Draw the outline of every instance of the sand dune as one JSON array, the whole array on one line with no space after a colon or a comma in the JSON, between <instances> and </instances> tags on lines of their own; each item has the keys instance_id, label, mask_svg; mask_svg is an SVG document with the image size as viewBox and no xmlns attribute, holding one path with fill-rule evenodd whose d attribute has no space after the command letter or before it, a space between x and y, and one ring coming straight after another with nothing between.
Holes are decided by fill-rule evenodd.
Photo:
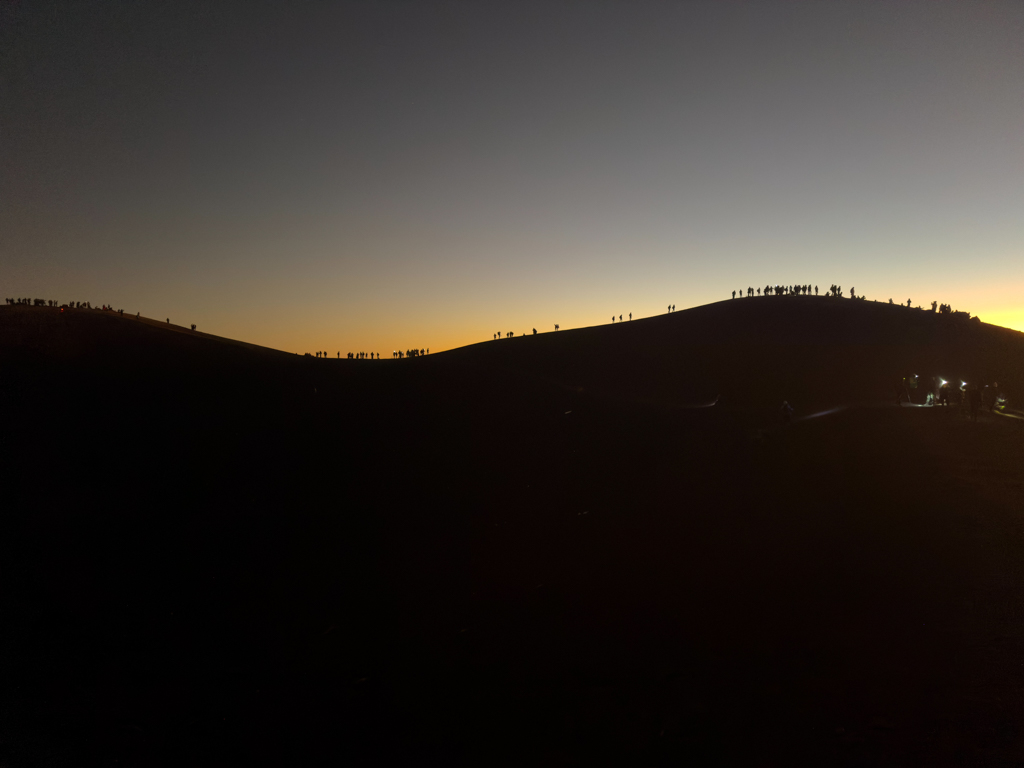
<instances>
[{"instance_id":1,"label":"sand dune","mask_svg":"<svg viewBox=\"0 0 1024 768\"><path fill-rule=\"evenodd\" d=\"M1011 764L1024 758L1022 564L1024 560L1024 422L984 413L972 422L956 408L896 408L892 380L910 373L996 380L1014 400L1021 389L1022 334L909 309L849 300L773 297L730 301L630 323L494 341L404 361L315 360L109 314L0 307L0 458L5 486L0 546L5 650L0 761L21 763L234 764L243 761L450 764ZM784 397L797 407L795 423L781 425L777 407Z\"/></svg>"}]
</instances>

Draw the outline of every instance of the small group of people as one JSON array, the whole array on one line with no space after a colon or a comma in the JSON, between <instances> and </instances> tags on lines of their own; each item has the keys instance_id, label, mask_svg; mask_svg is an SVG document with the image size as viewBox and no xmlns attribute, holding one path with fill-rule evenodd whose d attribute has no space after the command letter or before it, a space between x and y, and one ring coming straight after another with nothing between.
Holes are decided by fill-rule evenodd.
<instances>
[{"instance_id":1,"label":"small group of people","mask_svg":"<svg viewBox=\"0 0 1024 768\"><path fill-rule=\"evenodd\" d=\"M347 359L361 359L380 360L380 353L375 353L359 352L355 353L349 352L347 355ZM314 353L304 353L304 356L309 357L314 357L318 359L327 359L329 356L328 352L324 351L318 351ZM338 359L340 359L340 350L336 354Z\"/></svg>"},{"instance_id":2,"label":"small group of people","mask_svg":"<svg viewBox=\"0 0 1024 768\"><path fill-rule=\"evenodd\" d=\"M936 313L950 315L958 319L965 320L969 319L978 320L978 318L972 318L970 312L954 310L949 304L940 304L935 301L931 301L931 312ZM901 304L898 306L904 306L907 308L912 308L912 300L908 298L905 305ZM891 298L887 301L891 305L895 304ZM920 310L923 308L918 305L916 309Z\"/></svg>"},{"instance_id":3,"label":"small group of people","mask_svg":"<svg viewBox=\"0 0 1024 768\"><path fill-rule=\"evenodd\" d=\"M993 413L1001 402L1000 387L998 381L990 385L979 386L976 381L969 382L961 381L960 387L936 375L930 380L925 397L925 405L953 406L960 407L970 419L976 421L980 409L986 408ZM910 391L919 389L920 377L913 375L898 380L895 385L897 405L901 405L904 399L909 403L913 403Z\"/></svg>"},{"instance_id":4,"label":"small group of people","mask_svg":"<svg viewBox=\"0 0 1024 768\"><path fill-rule=\"evenodd\" d=\"M402 351L402 350L393 351L393 358L400 359L423 356L429 353L429 348L424 349L414 349Z\"/></svg>"},{"instance_id":5,"label":"small group of people","mask_svg":"<svg viewBox=\"0 0 1024 768\"><path fill-rule=\"evenodd\" d=\"M977 421L978 412L983 409L987 409L990 413L994 413L998 407L1005 403L1000 393L1000 386L998 382L980 387L974 382L962 384L958 393L958 404L966 405L969 417L973 421ZM940 393L940 403L943 398Z\"/></svg>"},{"instance_id":6,"label":"small group of people","mask_svg":"<svg viewBox=\"0 0 1024 768\"><path fill-rule=\"evenodd\" d=\"M620 314L618 317L619 322L622 322L623 318L624 317ZM613 314L612 319L612 323L616 322L616 318ZM629 313L628 317L631 322L632 317L632 313Z\"/></svg>"},{"instance_id":7,"label":"small group of people","mask_svg":"<svg viewBox=\"0 0 1024 768\"><path fill-rule=\"evenodd\" d=\"M496 340L499 338L514 338L514 332L498 332L493 335L492 340ZM532 328L532 335L537 335L538 332L536 328ZM556 324L555 329L558 330L558 326ZM525 336L527 335L525 332L521 335Z\"/></svg>"},{"instance_id":8,"label":"small group of people","mask_svg":"<svg viewBox=\"0 0 1024 768\"><path fill-rule=\"evenodd\" d=\"M668 306L668 312L671 313L675 311L675 305L673 304L669 305Z\"/></svg>"}]
</instances>

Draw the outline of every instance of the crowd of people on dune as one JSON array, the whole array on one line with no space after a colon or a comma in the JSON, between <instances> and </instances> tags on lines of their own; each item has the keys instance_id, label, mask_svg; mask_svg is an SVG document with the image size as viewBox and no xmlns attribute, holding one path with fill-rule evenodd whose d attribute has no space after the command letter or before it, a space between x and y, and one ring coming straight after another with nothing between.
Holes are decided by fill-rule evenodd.
<instances>
[{"instance_id":1,"label":"crowd of people on dune","mask_svg":"<svg viewBox=\"0 0 1024 768\"><path fill-rule=\"evenodd\" d=\"M393 351L393 359L400 359L416 357L420 357L429 354L429 348L423 349L413 349ZM381 360L380 353L366 352L348 352L345 359L354 360ZM326 351L319 351L314 353L305 353L304 357L312 357L326 359L330 356ZM337 354L337 358L340 359L340 350Z\"/></svg>"},{"instance_id":2,"label":"crowd of people on dune","mask_svg":"<svg viewBox=\"0 0 1024 768\"><path fill-rule=\"evenodd\" d=\"M767 285L763 289L751 287L732 292L732 298L742 297L793 295L819 295L819 287L815 285ZM956 311L948 304L939 304L933 300L930 311L945 314L962 315L969 317L969 313ZM832 284L824 295L828 297L844 297L844 291L841 286ZM853 299L866 300L865 295L856 295L855 288L851 287L849 298ZM906 304L907 309L912 306L912 299L907 299ZM893 304L891 297L887 303ZM674 311L674 306L670 306L670 311ZM922 309L919 305L916 309Z\"/></svg>"},{"instance_id":3,"label":"crowd of people on dune","mask_svg":"<svg viewBox=\"0 0 1024 768\"><path fill-rule=\"evenodd\" d=\"M41 307L47 307L67 309L93 309L92 305L88 302L71 302L63 304L56 300L52 300L21 298L6 298L5 303L9 305L15 305ZM123 309L114 310L112 306L104 305L99 310L115 312L118 314L123 314Z\"/></svg>"},{"instance_id":4,"label":"crowd of people on dune","mask_svg":"<svg viewBox=\"0 0 1024 768\"><path fill-rule=\"evenodd\" d=\"M741 298L745 295L749 297L757 296L780 295L807 295L812 291L812 286L808 285L767 285L763 288L747 287L745 294L743 289L731 293L734 300L738 294ZM814 295L818 295L818 287L813 285L813 291Z\"/></svg>"},{"instance_id":5,"label":"crowd of people on dune","mask_svg":"<svg viewBox=\"0 0 1024 768\"><path fill-rule=\"evenodd\" d=\"M767 296L773 295L777 296L804 295L819 295L819 287L815 285L797 285L767 285L762 288L749 287L745 290L733 291L732 298L740 297ZM843 297L844 293L841 286L833 284L824 295L831 297ZM850 298L864 299L864 296L856 296L854 288L850 288Z\"/></svg>"},{"instance_id":6,"label":"crowd of people on dune","mask_svg":"<svg viewBox=\"0 0 1024 768\"><path fill-rule=\"evenodd\" d=\"M58 302L52 300L21 298L6 298L5 303L9 305L38 306L60 306Z\"/></svg>"},{"instance_id":7,"label":"crowd of people on dune","mask_svg":"<svg viewBox=\"0 0 1024 768\"><path fill-rule=\"evenodd\" d=\"M33 299L23 298L8 298L4 301L9 305L15 305L39 307L47 307L63 309L85 309L111 312L121 315L125 314L123 309L115 309L110 305L102 305L101 307L95 308L88 302L73 301L63 304L56 300ZM139 319L140 315L137 313L136 317ZM195 330L194 324L191 329Z\"/></svg>"},{"instance_id":8,"label":"crowd of people on dune","mask_svg":"<svg viewBox=\"0 0 1024 768\"><path fill-rule=\"evenodd\" d=\"M93 307L89 301L72 301L65 304L62 304L55 300L31 299L20 299L8 298L4 301L9 305L17 305L39 307L49 307L63 309L84 309L111 312L123 316L125 311L122 309L114 309L112 305L101 305L101 307ZM194 332L197 328L196 324L191 324L190 329ZM141 319L141 314L137 311L135 319ZM165 321L170 324L169 318Z\"/></svg>"}]
</instances>

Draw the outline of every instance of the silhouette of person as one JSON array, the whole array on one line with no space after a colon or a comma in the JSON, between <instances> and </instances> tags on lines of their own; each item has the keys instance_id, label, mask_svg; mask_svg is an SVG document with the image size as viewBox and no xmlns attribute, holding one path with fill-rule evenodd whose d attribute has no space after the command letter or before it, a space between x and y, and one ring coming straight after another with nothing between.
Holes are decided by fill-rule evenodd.
<instances>
[{"instance_id":1,"label":"silhouette of person","mask_svg":"<svg viewBox=\"0 0 1024 768\"><path fill-rule=\"evenodd\" d=\"M537 332L536 328L533 328L533 335L536 335L537 333Z\"/></svg>"},{"instance_id":2,"label":"silhouette of person","mask_svg":"<svg viewBox=\"0 0 1024 768\"><path fill-rule=\"evenodd\" d=\"M732 298L735 299L736 295L736 291L734 290L732 293Z\"/></svg>"},{"instance_id":3,"label":"silhouette of person","mask_svg":"<svg viewBox=\"0 0 1024 768\"><path fill-rule=\"evenodd\" d=\"M619 320L621 323L622 319L622 315L619 316Z\"/></svg>"},{"instance_id":4,"label":"silhouette of person","mask_svg":"<svg viewBox=\"0 0 1024 768\"><path fill-rule=\"evenodd\" d=\"M780 410L781 412L782 419L784 423L790 423L794 409L790 405L788 401L784 401Z\"/></svg>"},{"instance_id":5,"label":"silhouette of person","mask_svg":"<svg viewBox=\"0 0 1024 768\"><path fill-rule=\"evenodd\" d=\"M981 402L981 393L976 384L972 383L967 385L967 401L970 413L970 417L972 421L976 421Z\"/></svg>"},{"instance_id":6,"label":"silhouette of person","mask_svg":"<svg viewBox=\"0 0 1024 768\"><path fill-rule=\"evenodd\" d=\"M633 314L629 313L629 319L631 322L632 315Z\"/></svg>"},{"instance_id":7,"label":"silhouette of person","mask_svg":"<svg viewBox=\"0 0 1024 768\"><path fill-rule=\"evenodd\" d=\"M911 299L908 298L907 303L907 304L908 309L911 305Z\"/></svg>"},{"instance_id":8,"label":"silhouette of person","mask_svg":"<svg viewBox=\"0 0 1024 768\"><path fill-rule=\"evenodd\" d=\"M612 323L616 322L615 321L615 316L613 315L611 319Z\"/></svg>"},{"instance_id":9,"label":"silhouette of person","mask_svg":"<svg viewBox=\"0 0 1024 768\"><path fill-rule=\"evenodd\" d=\"M169 318L167 318L167 324L169 324Z\"/></svg>"}]
</instances>

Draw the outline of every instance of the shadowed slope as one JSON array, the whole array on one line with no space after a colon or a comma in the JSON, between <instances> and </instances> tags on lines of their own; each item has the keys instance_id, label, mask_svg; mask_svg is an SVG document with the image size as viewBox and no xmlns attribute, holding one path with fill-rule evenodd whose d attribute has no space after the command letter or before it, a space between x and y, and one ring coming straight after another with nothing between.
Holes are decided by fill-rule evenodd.
<instances>
[{"instance_id":1,"label":"shadowed slope","mask_svg":"<svg viewBox=\"0 0 1024 768\"><path fill-rule=\"evenodd\" d=\"M872 302L820 297L760 297L727 301L670 314L625 323L485 342L414 360L381 361L404 371L409 367L448 379L454 363L542 379L557 387L679 406L705 405L720 396L719 407L756 410L777 408L784 398L797 404L805 413L852 402L892 400L894 382L908 375L940 375L950 380L997 381L1017 402L1024 398L1024 334L952 316ZM47 308L5 307L0 315L0 353L68 361L131 361L159 367L254 365L277 367L294 366L293 355L154 322L93 310L59 311ZM376 378L391 374L396 368L367 369L367 361L327 360L315 375L353 371Z\"/></svg>"},{"instance_id":2,"label":"shadowed slope","mask_svg":"<svg viewBox=\"0 0 1024 768\"><path fill-rule=\"evenodd\" d=\"M806 411L847 403L893 399L893 382L913 373L1001 383L1019 398L1024 392L1024 334L977 322L888 304L822 297L760 297L732 300L632 322L481 343L443 354L515 370L529 371L572 386L582 386L602 392L679 404L698 404L721 395L720 406L745 409L776 408L786 398Z\"/></svg>"},{"instance_id":3,"label":"shadowed slope","mask_svg":"<svg viewBox=\"0 0 1024 768\"><path fill-rule=\"evenodd\" d=\"M1022 335L982 325L952 327L931 314L840 299L777 298L723 303L628 324L491 342L402 362L323 360L252 348L98 312L66 317L47 309L0 308L0 456L5 492L0 528L0 595L0 762L230 765L248 761L442 764L916 764L1009 763L1022 757L1024 618L1018 609L1024 571L1022 423L984 414L972 423L954 409L850 408L781 428L777 400L832 405L890 395L890 377L930 365L1013 374ZM713 408L677 408L720 389L724 399Z\"/></svg>"}]
</instances>

